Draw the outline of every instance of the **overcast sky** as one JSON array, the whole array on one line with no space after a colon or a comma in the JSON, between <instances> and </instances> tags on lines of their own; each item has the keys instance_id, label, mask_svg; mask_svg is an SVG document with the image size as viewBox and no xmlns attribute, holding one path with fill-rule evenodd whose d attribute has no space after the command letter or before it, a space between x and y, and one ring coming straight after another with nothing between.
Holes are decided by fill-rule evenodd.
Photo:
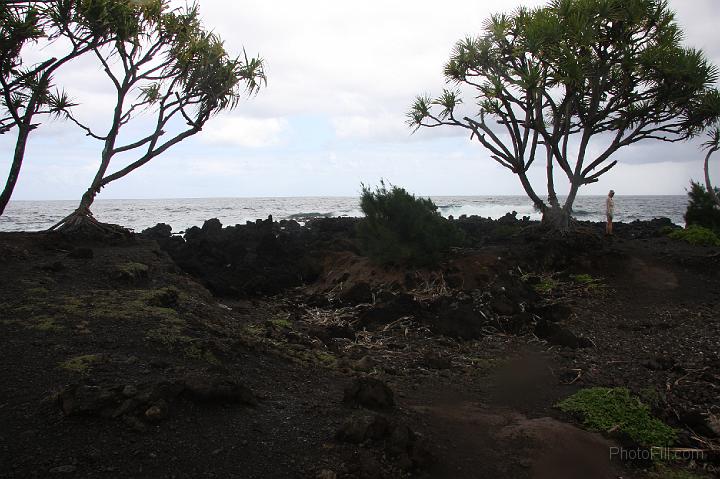
<instances>
[{"instance_id":1,"label":"overcast sky","mask_svg":"<svg viewBox=\"0 0 720 479\"><path fill-rule=\"evenodd\" d=\"M440 92L444 85L442 68L454 43L468 34L480 33L483 21L493 12L511 11L519 5L535 6L546 2L533 0L366 1L362 2L265 0L224 1L198 0L204 23L224 39L229 52L263 56L269 83L258 95L243 101L235 111L213 118L202 132L103 190L99 198L233 197L240 196L349 196L357 194L362 183L376 184L381 177L421 195L479 195L524 194L516 176L494 163L480 145L454 129L420 130L412 135L403 117L417 94ZM88 186L99 163L101 143L88 139L69 123L53 120L33 132L14 199L77 199ZM683 144L642 144L618 152L619 165L594 185L584 188L583 194L605 194L611 187L621 194L683 194L691 178L702 178L702 157L697 141ZM112 104L111 85L90 56L75 62L57 76L57 83L81 104L75 112L88 123L103 126ZM720 65L720 10L717 0L670 0L689 45L703 49L716 65ZM0 172L3 184L14 144L14 135L0 135ZM531 173L542 192L542 167ZM720 183L720 168L715 168L716 182Z\"/></svg>"}]
</instances>

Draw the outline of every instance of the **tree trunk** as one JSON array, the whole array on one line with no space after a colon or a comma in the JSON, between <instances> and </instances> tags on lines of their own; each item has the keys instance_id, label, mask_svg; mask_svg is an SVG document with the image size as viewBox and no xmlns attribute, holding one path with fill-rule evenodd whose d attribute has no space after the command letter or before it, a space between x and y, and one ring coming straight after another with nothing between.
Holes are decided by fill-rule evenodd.
<instances>
[{"instance_id":1,"label":"tree trunk","mask_svg":"<svg viewBox=\"0 0 720 479\"><path fill-rule=\"evenodd\" d=\"M2 215L13 193L21 168L24 157L25 150L30 131L30 128L27 128L22 125L19 125L18 136L14 153L13 161L10 169L5 187L0 196L0 215Z\"/></svg>"},{"instance_id":2,"label":"tree trunk","mask_svg":"<svg viewBox=\"0 0 720 479\"><path fill-rule=\"evenodd\" d=\"M543 212L547 209L547 205L541 200L532 187L528 178L524 171L521 171L516 173L519 177L522 185L527 194L532 201L536 208Z\"/></svg>"},{"instance_id":3,"label":"tree trunk","mask_svg":"<svg viewBox=\"0 0 720 479\"><path fill-rule=\"evenodd\" d=\"M565 204L561 207L557 201L543 212L542 225L553 232L566 233L572 230L572 207L576 198L580 185L579 181L574 181L572 185Z\"/></svg>"},{"instance_id":4,"label":"tree trunk","mask_svg":"<svg viewBox=\"0 0 720 479\"><path fill-rule=\"evenodd\" d=\"M563 207L553 206L544 210L541 223L543 227L553 232L567 233L571 228L571 216L568 210Z\"/></svg>"},{"instance_id":5,"label":"tree trunk","mask_svg":"<svg viewBox=\"0 0 720 479\"><path fill-rule=\"evenodd\" d=\"M554 186L553 158L551 147L547 148L546 168L547 184L548 198L548 202L551 208L560 208Z\"/></svg>"},{"instance_id":6,"label":"tree trunk","mask_svg":"<svg viewBox=\"0 0 720 479\"><path fill-rule=\"evenodd\" d=\"M705 182L707 191L715 203L716 205L720 206L720 199L711 183L709 171L709 162L710 156L718 149L712 148L708 152L705 158L704 167Z\"/></svg>"},{"instance_id":7,"label":"tree trunk","mask_svg":"<svg viewBox=\"0 0 720 479\"><path fill-rule=\"evenodd\" d=\"M94 218L90 208L100 188L96 186L99 182L97 176L92 185L83 195L77 209L72 213L50 228L50 231L55 230L78 235L82 235L90 237L122 237L126 238L131 236L131 232L122 226L110 224L101 223Z\"/></svg>"}]
</instances>

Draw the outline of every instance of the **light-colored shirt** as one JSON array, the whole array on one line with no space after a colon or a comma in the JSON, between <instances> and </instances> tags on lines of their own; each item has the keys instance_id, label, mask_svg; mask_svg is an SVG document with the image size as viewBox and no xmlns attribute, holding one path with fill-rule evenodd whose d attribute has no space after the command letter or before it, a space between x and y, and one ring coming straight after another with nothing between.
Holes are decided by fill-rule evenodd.
<instances>
[{"instance_id":1,"label":"light-colored shirt","mask_svg":"<svg viewBox=\"0 0 720 479\"><path fill-rule=\"evenodd\" d=\"M612 216L614 213L614 200L612 197L608 196L606 200L606 214Z\"/></svg>"}]
</instances>

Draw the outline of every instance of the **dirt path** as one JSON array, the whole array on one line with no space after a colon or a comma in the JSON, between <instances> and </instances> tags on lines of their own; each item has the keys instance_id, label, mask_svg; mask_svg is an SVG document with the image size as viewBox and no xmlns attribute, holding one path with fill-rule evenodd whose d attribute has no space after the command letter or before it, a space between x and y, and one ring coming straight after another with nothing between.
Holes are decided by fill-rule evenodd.
<instances>
[{"instance_id":1,"label":"dirt path","mask_svg":"<svg viewBox=\"0 0 720 479\"><path fill-rule=\"evenodd\" d=\"M613 444L598 434L590 433L551 417L529 418L514 410L486 407L475 402L463 401L454 396L416 405L412 407L433 432L437 446L441 453L441 459L430 470L430 477L466 479L482 477L495 477L545 479L603 479L619 477L623 474L608 461L608 453Z\"/></svg>"}]
</instances>

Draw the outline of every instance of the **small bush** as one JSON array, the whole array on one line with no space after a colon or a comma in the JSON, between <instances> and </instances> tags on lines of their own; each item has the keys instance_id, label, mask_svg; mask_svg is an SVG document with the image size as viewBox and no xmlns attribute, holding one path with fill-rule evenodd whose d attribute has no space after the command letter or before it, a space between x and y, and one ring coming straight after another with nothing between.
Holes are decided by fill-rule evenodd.
<instances>
[{"instance_id":1,"label":"small bush","mask_svg":"<svg viewBox=\"0 0 720 479\"><path fill-rule=\"evenodd\" d=\"M702 226L720 234L720 210L704 186L695 182L691 182L691 188L688 192L689 202L684 218L688 227L692 225ZM720 190L715 188L719 196Z\"/></svg>"},{"instance_id":2,"label":"small bush","mask_svg":"<svg viewBox=\"0 0 720 479\"><path fill-rule=\"evenodd\" d=\"M635 397L625 388L608 388L596 387L581 390L563 401L557 405L561 410L580 416L584 423L589 429L603 432L616 431L627 436L638 445L649 447L659 447L668 446L674 443L677 435L673 429L651 415L650 408Z\"/></svg>"},{"instance_id":3,"label":"small bush","mask_svg":"<svg viewBox=\"0 0 720 479\"><path fill-rule=\"evenodd\" d=\"M429 199L415 197L402 188L393 185L388 191L383 181L374 191L363 185L360 206L366 217L358 224L357 231L361 247L365 254L381 263L406 264L421 266L436 264L451 247L461 244L463 240L463 233L451 223L440 215L435 204Z\"/></svg>"},{"instance_id":4,"label":"small bush","mask_svg":"<svg viewBox=\"0 0 720 479\"><path fill-rule=\"evenodd\" d=\"M682 230L677 230L669 234L668 236L673 239L682 240L694 245L701 246L720 246L720 238L711 230L701 226L691 225Z\"/></svg>"}]
</instances>

